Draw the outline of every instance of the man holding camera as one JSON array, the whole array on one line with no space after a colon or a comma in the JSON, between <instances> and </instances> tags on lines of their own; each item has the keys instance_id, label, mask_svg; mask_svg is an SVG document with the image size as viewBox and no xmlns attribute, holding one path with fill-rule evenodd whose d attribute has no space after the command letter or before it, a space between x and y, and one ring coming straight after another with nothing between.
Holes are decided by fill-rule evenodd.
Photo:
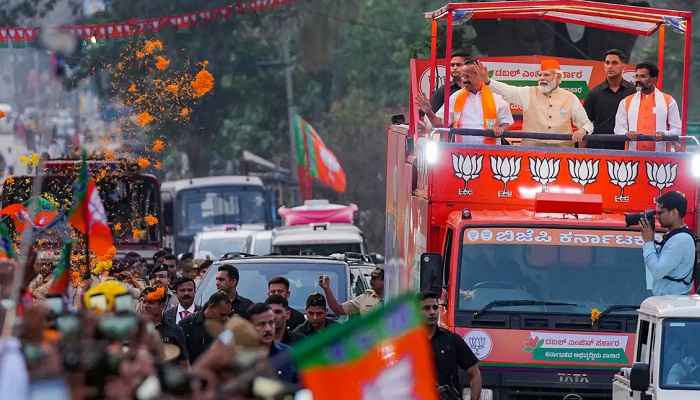
<instances>
[{"instance_id":1,"label":"man holding camera","mask_svg":"<svg viewBox=\"0 0 700 400\"><path fill-rule=\"evenodd\" d=\"M660 225L669 230L658 245L654 240L654 223L643 217L640 221L641 234L644 241L643 252L645 267L653 278L652 291L653 295L679 295L688 294L691 288L695 259L695 239L693 233L688 229L683 220L687 209L687 201L684 195L677 191L664 193L656 199L656 214Z\"/></svg>"}]
</instances>

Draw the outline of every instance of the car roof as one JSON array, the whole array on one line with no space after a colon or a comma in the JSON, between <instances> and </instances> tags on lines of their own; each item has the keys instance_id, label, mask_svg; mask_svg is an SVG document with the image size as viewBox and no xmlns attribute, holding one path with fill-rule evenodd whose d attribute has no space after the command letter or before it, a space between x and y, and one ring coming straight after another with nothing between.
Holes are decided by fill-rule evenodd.
<instances>
[{"instance_id":1,"label":"car roof","mask_svg":"<svg viewBox=\"0 0 700 400\"><path fill-rule=\"evenodd\" d=\"M222 186L238 185L263 186L262 180L258 177L252 176L215 176L213 177L207 177L186 179L163 182L161 185L161 189L165 191L173 191L177 192L184 189L203 187Z\"/></svg>"},{"instance_id":2,"label":"car roof","mask_svg":"<svg viewBox=\"0 0 700 400\"><path fill-rule=\"evenodd\" d=\"M315 224L301 225L277 228L273 232L273 245L293 245L316 244L351 243L362 243L362 238L361 231L356 226L349 224L334 224L324 223L322 224ZM322 225L325 228L317 228Z\"/></svg>"},{"instance_id":3,"label":"car roof","mask_svg":"<svg viewBox=\"0 0 700 400\"><path fill-rule=\"evenodd\" d=\"M650 297L643 301L638 312L655 317L662 318L672 317L685 318L700 318L700 295L682 295L680 296L669 295L665 296L658 296Z\"/></svg>"},{"instance_id":4,"label":"car roof","mask_svg":"<svg viewBox=\"0 0 700 400\"><path fill-rule=\"evenodd\" d=\"M252 235L254 231L240 230L232 230L228 231L224 230L217 230L213 231L209 231L199 232L195 235L195 239L200 239L198 240L207 239L232 238L246 238Z\"/></svg>"},{"instance_id":5,"label":"car roof","mask_svg":"<svg viewBox=\"0 0 700 400\"><path fill-rule=\"evenodd\" d=\"M321 223L312 223L300 225L295 225L278 227L274 231L276 235L299 232L319 232L317 231L326 232L352 232L361 234L361 230L356 226L352 224L332 223L323 222Z\"/></svg>"},{"instance_id":6,"label":"car roof","mask_svg":"<svg viewBox=\"0 0 700 400\"><path fill-rule=\"evenodd\" d=\"M318 264L335 264L348 266L348 264L341 260L320 256L251 256L249 257L244 257L221 260L217 260L213 265L218 265L226 263L239 264L267 264L274 263L278 264L283 263L292 263L297 264L301 263Z\"/></svg>"},{"instance_id":7,"label":"car roof","mask_svg":"<svg viewBox=\"0 0 700 400\"><path fill-rule=\"evenodd\" d=\"M362 238L359 234L347 233L312 232L306 232L291 235L275 236L273 238L273 246L296 245L326 244L345 243L362 243Z\"/></svg>"}]
</instances>

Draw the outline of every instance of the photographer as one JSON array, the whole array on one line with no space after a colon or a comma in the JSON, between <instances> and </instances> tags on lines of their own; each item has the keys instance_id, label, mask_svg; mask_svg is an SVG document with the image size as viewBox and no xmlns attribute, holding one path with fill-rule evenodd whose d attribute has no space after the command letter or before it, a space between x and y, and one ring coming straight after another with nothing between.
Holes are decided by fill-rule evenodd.
<instances>
[{"instance_id":1,"label":"photographer","mask_svg":"<svg viewBox=\"0 0 700 400\"><path fill-rule=\"evenodd\" d=\"M660 225L668 230L660 243L654 242L654 224L645 218L640 219L640 228L642 237L644 241L643 252L645 267L653 278L652 291L654 296L665 295L679 295L688 294L691 288L695 258L695 239L693 233L688 229L683 220L687 209L687 201L684 195L677 191L664 193L657 198L656 214Z\"/></svg>"}]
</instances>

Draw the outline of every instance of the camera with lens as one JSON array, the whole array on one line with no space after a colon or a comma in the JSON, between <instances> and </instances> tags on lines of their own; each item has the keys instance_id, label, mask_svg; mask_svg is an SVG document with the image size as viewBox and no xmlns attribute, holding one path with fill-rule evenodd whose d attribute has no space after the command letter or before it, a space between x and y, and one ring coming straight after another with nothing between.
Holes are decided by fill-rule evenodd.
<instances>
[{"instance_id":1,"label":"camera with lens","mask_svg":"<svg viewBox=\"0 0 700 400\"><path fill-rule=\"evenodd\" d=\"M639 213L625 213L625 222L627 227L638 225L640 224L640 219L645 218L649 223L649 225L653 227L655 225L655 221L656 211L654 210L649 210Z\"/></svg>"}]
</instances>

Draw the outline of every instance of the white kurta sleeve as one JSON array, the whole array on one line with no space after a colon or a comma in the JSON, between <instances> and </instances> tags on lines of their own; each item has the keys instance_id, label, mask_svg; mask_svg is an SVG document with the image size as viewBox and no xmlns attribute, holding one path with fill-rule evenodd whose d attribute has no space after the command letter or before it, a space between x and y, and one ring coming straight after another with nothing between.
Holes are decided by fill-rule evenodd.
<instances>
[{"instance_id":1,"label":"white kurta sleeve","mask_svg":"<svg viewBox=\"0 0 700 400\"><path fill-rule=\"evenodd\" d=\"M625 101L624 100L619 103L618 108L616 115L615 120L614 134L619 135L625 135L629 132L627 112L625 105Z\"/></svg>"},{"instance_id":2,"label":"white kurta sleeve","mask_svg":"<svg viewBox=\"0 0 700 400\"><path fill-rule=\"evenodd\" d=\"M667 116L669 129L666 133L672 135L681 135L681 131L682 125L678 106L676 101L672 99L668 107L668 112Z\"/></svg>"},{"instance_id":3,"label":"white kurta sleeve","mask_svg":"<svg viewBox=\"0 0 700 400\"><path fill-rule=\"evenodd\" d=\"M510 106L501 96L494 95L497 109L498 122L499 126L511 126L514 122L511 111Z\"/></svg>"},{"instance_id":4,"label":"white kurta sleeve","mask_svg":"<svg viewBox=\"0 0 700 400\"><path fill-rule=\"evenodd\" d=\"M585 130L589 134L593 133L594 128L593 123L589 119L584 107L581 103L579 99L572 94L575 97L572 101L572 119L575 126L579 129Z\"/></svg>"},{"instance_id":5,"label":"white kurta sleeve","mask_svg":"<svg viewBox=\"0 0 700 400\"><path fill-rule=\"evenodd\" d=\"M501 96L509 103L518 105L525 109L528 107L531 87L517 87L491 79L489 86L493 92Z\"/></svg>"}]
</instances>

